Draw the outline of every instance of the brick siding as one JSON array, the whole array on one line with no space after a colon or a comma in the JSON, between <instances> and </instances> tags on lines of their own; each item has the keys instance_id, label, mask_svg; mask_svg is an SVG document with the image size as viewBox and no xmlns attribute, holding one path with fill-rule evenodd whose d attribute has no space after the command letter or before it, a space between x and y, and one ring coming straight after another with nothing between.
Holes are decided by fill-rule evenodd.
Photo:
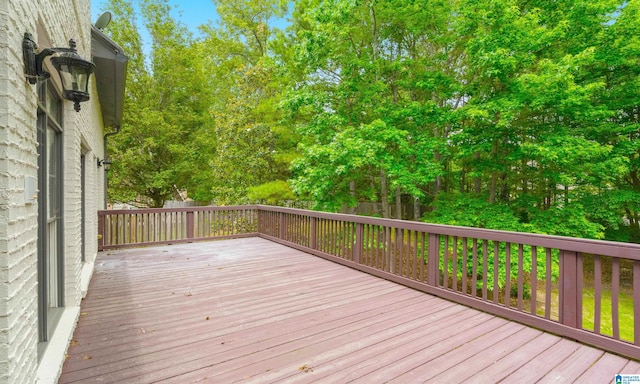
<instances>
[{"instance_id":1,"label":"brick siding","mask_svg":"<svg viewBox=\"0 0 640 384\"><path fill-rule=\"evenodd\" d=\"M23 75L22 40L24 32L31 32L40 46L68 46L68 39L75 38L81 56L89 59L91 50L90 15L90 2L83 0L1 0L0 5L0 384L36 383L37 378L38 358L37 263L38 205L25 200L25 178L37 178L37 141L36 120L37 102L36 87L26 82ZM71 102L64 101L63 140L64 210L65 306L70 307L78 306L81 300L80 285L82 237L81 228L81 153L86 155L86 195L87 199L86 248L86 261L93 262L97 252L97 222L97 209L102 207L103 169L96 166L96 158L103 158L101 118L96 89L93 84L91 101L82 104L82 112L76 113Z\"/></svg>"}]
</instances>

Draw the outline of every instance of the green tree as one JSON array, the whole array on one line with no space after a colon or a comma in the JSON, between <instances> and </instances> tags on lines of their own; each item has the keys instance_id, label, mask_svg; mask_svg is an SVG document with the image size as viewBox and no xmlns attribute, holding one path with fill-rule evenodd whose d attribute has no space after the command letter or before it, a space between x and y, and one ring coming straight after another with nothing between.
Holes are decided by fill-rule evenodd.
<instances>
[{"instance_id":1,"label":"green tree","mask_svg":"<svg viewBox=\"0 0 640 384\"><path fill-rule=\"evenodd\" d=\"M114 0L107 5L120 22L109 29L116 41L121 40L127 49L131 49L132 63L127 84L126 108L121 133L112 138L110 152L114 163L110 176L110 196L111 200L128 201L141 200L154 207L160 207L180 189L188 189L194 197L208 198L211 189L206 187L208 178L199 177L207 170L214 143L208 140L198 140L212 131L209 110L212 95L208 87L207 66L203 55L204 47L193 39L184 26L173 20L170 14L171 8L165 0L145 0L140 3L145 25L152 37L151 58L145 63L131 3L120 0Z\"/></svg>"},{"instance_id":2,"label":"green tree","mask_svg":"<svg viewBox=\"0 0 640 384\"><path fill-rule=\"evenodd\" d=\"M382 2L370 1L360 2L333 1L304 4L294 12L297 58L302 78L290 95L288 107L297 119L300 132L306 139L303 156L312 156L323 152L324 148L347 134L360 135L359 127L375 126L389 132L404 132L404 146L388 146L382 141L380 147L386 147L366 170L338 175L329 180L315 181L324 185L326 195L322 205L336 209L345 204L352 206L363 200L381 201L383 207L382 216L389 217L389 204L395 191L396 204L404 196L411 196L417 203L437 193L446 165L443 160L447 157L447 136L452 130L450 116L460 96L452 84L456 74L451 64L457 60L458 53L450 30L449 5L441 2L395 1ZM301 193L314 189L312 178L301 175L294 184ZM354 152L341 158L358 157L356 145ZM305 167L323 166L317 162L305 163ZM373 136L362 139L372 142Z\"/></svg>"},{"instance_id":3,"label":"green tree","mask_svg":"<svg viewBox=\"0 0 640 384\"><path fill-rule=\"evenodd\" d=\"M206 26L204 44L217 47L212 52L212 62L216 64L212 71L217 102L210 107L215 126L213 132L217 140L216 149L210 161L212 185L211 189L213 201L218 204L238 204L261 199L258 190L272 190L277 186L281 195L287 196L292 194L285 182L289 176L288 168L296 153L297 138L293 132L280 122L282 113L278 108L288 76L282 65L287 55L282 32L270 25L270 20L285 15L287 2L279 0L256 2L243 2L220 0L215 2L221 20L219 26ZM249 189L255 192L249 196Z\"/></svg>"}]
</instances>

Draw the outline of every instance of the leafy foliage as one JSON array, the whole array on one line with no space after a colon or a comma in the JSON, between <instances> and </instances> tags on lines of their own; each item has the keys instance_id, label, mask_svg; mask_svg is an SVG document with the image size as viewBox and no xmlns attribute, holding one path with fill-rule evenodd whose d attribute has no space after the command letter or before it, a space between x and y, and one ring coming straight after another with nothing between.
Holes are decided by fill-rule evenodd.
<instances>
[{"instance_id":1,"label":"leafy foliage","mask_svg":"<svg viewBox=\"0 0 640 384\"><path fill-rule=\"evenodd\" d=\"M123 133L112 137L110 149L114 163L110 177L110 198L125 201L142 196L159 206L177 190L187 189L191 197L224 205L266 200L274 204L294 196L328 210L351 209L361 202L381 203L383 217L390 217L390 205L413 204L414 217L441 223L638 242L640 238L640 0L571 0L560 2L504 0L419 1L413 0L302 0L292 3L283 0L247 1L215 0L221 22L202 26L202 37L195 38L172 18L167 0L139 0L143 22L154 40L150 58L144 59L133 6L125 0L111 0L109 5L116 17L110 32L131 57ZM289 27L284 31L272 27L272 19L289 17Z\"/></svg>"},{"instance_id":2,"label":"leafy foliage","mask_svg":"<svg viewBox=\"0 0 640 384\"><path fill-rule=\"evenodd\" d=\"M640 226L635 194L640 193L638 150L638 47L637 30L640 19L638 2L609 0L553 2L497 0L447 2L399 0L358 2L337 0L310 2L295 8L292 28L299 81L289 92L286 105L302 138L302 157L294 162L294 189L326 209L337 209L363 201L392 202L394 189L396 201L418 201L427 211L424 219L443 223L594 238L639 239ZM371 127L380 132L380 143L376 146ZM384 137L388 132L403 132L401 136Z\"/></svg>"}]
</instances>

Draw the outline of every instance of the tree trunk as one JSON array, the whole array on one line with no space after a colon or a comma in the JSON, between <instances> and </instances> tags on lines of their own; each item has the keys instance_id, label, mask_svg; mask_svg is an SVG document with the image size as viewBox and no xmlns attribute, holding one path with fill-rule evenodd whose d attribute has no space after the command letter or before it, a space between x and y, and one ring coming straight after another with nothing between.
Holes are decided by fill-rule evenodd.
<instances>
[{"instance_id":1,"label":"tree trunk","mask_svg":"<svg viewBox=\"0 0 640 384\"><path fill-rule=\"evenodd\" d=\"M502 202L509 202L509 186L507 182L507 173L503 173L501 176L501 183L502 181L501 190L501 195L500 197Z\"/></svg>"},{"instance_id":2,"label":"tree trunk","mask_svg":"<svg viewBox=\"0 0 640 384\"><path fill-rule=\"evenodd\" d=\"M438 194L441 188L442 182L441 176L439 175L435 178L433 192L434 197ZM441 160L441 156L439 152L435 150L434 155L434 159L436 163L436 164L440 164ZM433 132L434 138L437 139L439 135L439 133L437 127L434 127Z\"/></svg>"},{"instance_id":3,"label":"tree trunk","mask_svg":"<svg viewBox=\"0 0 640 384\"><path fill-rule=\"evenodd\" d=\"M419 220L421 216L420 213L421 213L420 206L420 200L418 197L414 197L413 203L414 219L415 220Z\"/></svg>"},{"instance_id":4,"label":"tree trunk","mask_svg":"<svg viewBox=\"0 0 640 384\"><path fill-rule=\"evenodd\" d=\"M350 194L352 199L355 203L355 205L349 207L349 213L354 214L358 213L357 212L357 206L358 202L356 196L355 183L356 182L352 181L350 183Z\"/></svg>"},{"instance_id":5,"label":"tree trunk","mask_svg":"<svg viewBox=\"0 0 640 384\"><path fill-rule=\"evenodd\" d=\"M478 176L477 175L474 179L474 191L477 195L478 194L481 192L481 178ZM476 152L474 158L475 156L476 163L480 158L480 153L478 152Z\"/></svg>"},{"instance_id":6,"label":"tree trunk","mask_svg":"<svg viewBox=\"0 0 640 384\"><path fill-rule=\"evenodd\" d=\"M382 210L382 214L384 218L390 218L389 205L389 193L388 189L386 172L384 170L382 171L381 172L381 194Z\"/></svg>"},{"instance_id":7,"label":"tree trunk","mask_svg":"<svg viewBox=\"0 0 640 384\"><path fill-rule=\"evenodd\" d=\"M492 171L490 186L489 195L489 203L492 204L495 202L496 191L497 181L498 176L496 171Z\"/></svg>"},{"instance_id":8,"label":"tree trunk","mask_svg":"<svg viewBox=\"0 0 640 384\"><path fill-rule=\"evenodd\" d=\"M400 220L402 219L402 211L401 194L401 190L398 186L395 191L396 214L396 218Z\"/></svg>"}]
</instances>

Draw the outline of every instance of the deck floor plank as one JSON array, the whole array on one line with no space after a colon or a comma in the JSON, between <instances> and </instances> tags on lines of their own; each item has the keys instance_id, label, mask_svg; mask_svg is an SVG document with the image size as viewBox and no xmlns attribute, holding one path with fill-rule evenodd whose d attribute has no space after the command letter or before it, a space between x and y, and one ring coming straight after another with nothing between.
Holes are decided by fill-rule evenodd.
<instances>
[{"instance_id":1,"label":"deck floor plank","mask_svg":"<svg viewBox=\"0 0 640 384\"><path fill-rule=\"evenodd\" d=\"M628 373L627 371L623 371L623 369L628 362L628 360L618 356L610 354L604 354L600 359L589 368L575 381L586 384L593 383L593 384L604 383L611 381L611 378L608 374L607 370L615 370L619 373L623 372ZM606 367L606 369L602 369L602 367Z\"/></svg>"},{"instance_id":2,"label":"deck floor plank","mask_svg":"<svg viewBox=\"0 0 640 384\"><path fill-rule=\"evenodd\" d=\"M464 348L465 353L463 354L453 351L442 357L448 363L445 369L443 364L434 361L432 364L439 368L439 370L431 370L428 380L445 383L458 382L465 382L471 378L476 376L480 377L479 372L492 363L498 361L524 345L528 345L538 336L543 332L529 328L520 329L491 345L483 341L482 346L471 347L472 343L467 344ZM484 372L482 376L489 376L489 372ZM447 359L447 355L451 356Z\"/></svg>"},{"instance_id":3,"label":"deck floor plank","mask_svg":"<svg viewBox=\"0 0 640 384\"><path fill-rule=\"evenodd\" d=\"M259 238L240 239L103 252L99 255L87 297L83 300L79 322L72 341L59 383L270 383L335 383L358 382L364 383L475 382L529 382L612 381L615 373L639 373L640 364L617 356L422 293Z\"/></svg>"},{"instance_id":4,"label":"deck floor plank","mask_svg":"<svg viewBox=\"0 0 640 384\"><path fill-rule=\"evenodd\" d=\"M464 381L469 384L480 384L484 383L483 377L492 377L496 382L504 380L508 376L520 368L533 358L537 357L562 339L558 337L551 337L547 334L542 334L527 343L519 346L514 350L505 356L497 360L492 364L486 365L482 371L472 377L469 377Z\"/></svg>"},{"instance_id":5,"label":"deck floor plank","mask_svg":"<svg viewBox=\"0 0 640 384\"><path fill-rule=\"evenodd\" d=\"M579 377L604 355L604 352L597 349L582 345L580 347L543 377L538 383L576 382Z\"/></svg>"},{"instance_id":6,"label":"deck floor plank","mask_svg":"<svg viewBox=\"0 0 640 384\"><path fill-rule=\"evenodd\" d=\"M489 319L490 315L479 313L456 313L455 318L451 318L446 326L430 327L422 327L427 332L413 334L406 338L395 338L379 344L373 347L348 356L338 361L334 361L324 366L313 365L313 371L305 375L300 375L290 378L287 382L295 383L318 382L325 380L329 382L350 382L384 367L397 364L402 361L407 362L418 354L428 346L433 345L460 332L478 325Z\"/></svg>"}]
</instances>

